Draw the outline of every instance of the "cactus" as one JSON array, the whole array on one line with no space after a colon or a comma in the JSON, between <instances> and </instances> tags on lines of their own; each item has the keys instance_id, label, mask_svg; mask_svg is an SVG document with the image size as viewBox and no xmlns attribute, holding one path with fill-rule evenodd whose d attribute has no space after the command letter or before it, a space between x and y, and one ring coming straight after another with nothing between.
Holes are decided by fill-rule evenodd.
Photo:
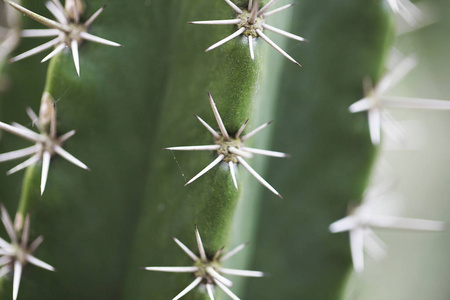
<instances>
[{"instance_id":1,"label":"cactus","mask_svg":"<svg viewBox=\"0 0 450 300\"><path fill-rule=\"evenodd\" d=\"M0 79L8 83L0 91L1 153L32 146L23 137L37 144L26 153L34 157L26 171L0 178L0 197L5 206L2 218L14 245L18 233L33 239L43 234L45 241L35 253L52 272L28 267L15 251L8 261L20 261L20 271L10 267L1 274L0 299L39 299L199 299L344 299L344 291L353 268L348 239L343 235L332 235L327 229L331 223L344 217L349 201L361 202L373 170L378 147L370 143L379 140L367 121L366 114L350 114L347 107L364 97L363 81L369 77L375 86L386 71L388 55L393 44L395 12L413 26L417 20L404 13L395 1L380 0L300 1L293 6L284 1L210 0L180 1L157 0L132 3L112 0L107 2L66 0L65 7L53 0L45 8L45 1L22 0L20 4L5 0L0 5L2 15L10 5L31 18L21 19L25 37L17 50L0 32ZM17 153L1 157L0 175L15 166L8 160ZM14 228L6 221L7 212L16 214ZM24 52L44 43L46 52ZM426 223L430 229L442 229L443 223ZM6 65L2 50L16 63ZM433 108L447 108L447 103L436 101ZM17 28L17 24L6 23L0 17L0 25ZM158 273L153 271L175 271L183 274ZM8 126L13 121L26 127ZM367 101L354 104L359 110ZM30 246L29 255L34 255L35 247ZM421 99L416 106L430 100ZM70 162L86 170L74 168ZM188 152L176 150L205 150Z\"/></svg>"}]
</instances>

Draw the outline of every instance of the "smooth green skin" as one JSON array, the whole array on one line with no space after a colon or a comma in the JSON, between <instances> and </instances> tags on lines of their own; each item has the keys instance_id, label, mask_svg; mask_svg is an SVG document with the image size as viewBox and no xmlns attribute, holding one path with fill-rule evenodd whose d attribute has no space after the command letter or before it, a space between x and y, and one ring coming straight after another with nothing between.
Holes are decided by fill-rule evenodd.
<instances>
[{"instance_id":1,"label":"smooth green skin","mask_svg":"<svg viewBox=\"0 0 450 300\"><path fill-rule=\"evenodd\" d=\"M23 222L29 212L33 211L33 207L36 203L34 200L39 198L40 194L40 190L35 188L40 185L40 171L39 166L36 164L26 169L22 185L21 196L19 202L19 206L17 210L15 218L18 223L14 224L20 228L23 228Z\"/></svg>"},{"instance_id":2,"label":"smooth green skin","mask_svg":"<svg viewBox=\"0 0 450 300\"><path fill-rule=\"evenodd\" d=\"M69 54L59 55L50 64L45 87L57 100L59 130L61 134L75 128L78 133L66 144L66 149L87 164L92 171L86 172L58 158L52 161L47 189L42 199L35 199L32 215L32 235L44 234L46 238L36 256L57 267L57 274L31 267L26 268L19 293L23 299L171 299L194 279L189 275L146 272L137 268L147 266L176 266L193 264L169 237L176 236L195 252L194 224L198 225L209 256L226 244L228 250L243 242L252 241L252 246L233 258L233 267L245 268L249 258L256 261L254 269L270 272L270 279L251 279L251 295L245 295L238 287L233 289L242 299L266 299L295 298L308 294L313 299L336 298L346 273L350 268L348 241L344 236L330 236L326 230L329 223L343 216L348 199L358 199L364 187L374 151L369 142L365 115L351 116L346 107L361 96L362 77L367 74L379 75L386 47L387 18L379 0L362 5L358 0L336 2L309 0L295 6L293 32L312 40L309 45L296 42L285 47L286 38L273 39L305 66L301 69L258 40L256 63L251 62L247 47L237 39L209 53L204 53L205 48L236 30L231 26L186 25L186 21L233 18L234 13L223 1L199 0L192 2L159 0L137 5L125 5L120 1L111 1L103 14L94 24L91 32L126 45L121 49L88 43L81 48L81 79L77 77ZM232 134L250 116L249 130L271 119L278 109L277 123L253 138L249 146L292 153L291 160L272 159L268 181L283 194L284 200L278 199L240 168L239 192L235 192L228 169L216 167L190 186L183 187L184 183L215 158L211 152L189 153L162 151L162 147L210 144L212 139L209 133L191 114L196 113L217 129L206 94L207 89L211 91L228 130ZM28 104L37 110L44 83L45 66L39 65L39 56L7 67L14 86L0 99L2 121L29 124L23 108ZM14 175L0 180L0 193L11 213L17 207L22 175ZM29 145L6 133L0 142L0 153ZM289 29L290 12L286 11L269 23L283 29ZM249 162L263 176L266 159L256 158ZM183 299L208 299L204 293L196 289ZM103 2L90 0L86 15L93 13ZM31 9L47 14L38 1L27 1ZM255 222L260 222L260 241L254 241ZM23 51L37 44L36 40L24 42ZM336 178L340 180L324 189L318 187ZM0 174L12 167L11 163L0 165ZM37 28L34 22L24 21L24 28ZM275 143L270 147L270 134L276 132ZM262 218L257 217L261 203L264 207ZM11 286L9 282L4 292L9 298ZM308 244L311 252L298 254ZM359 12L365 9L371 10L367 17ZM304 263L313 266L305 272ZM358 14L360 25L352 18ZM346 14L336 13L343 8ZM343 73L336 77L334 71Z\"/></svg>"}]
</instances>

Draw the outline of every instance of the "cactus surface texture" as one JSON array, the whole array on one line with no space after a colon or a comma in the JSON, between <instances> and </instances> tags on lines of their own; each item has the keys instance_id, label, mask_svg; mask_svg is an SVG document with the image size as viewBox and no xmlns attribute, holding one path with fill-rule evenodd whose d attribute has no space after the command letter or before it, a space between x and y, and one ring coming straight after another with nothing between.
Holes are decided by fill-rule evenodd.
<instances>
[{"instance_id":1,"label":"cactus surface texture","mask_svg":"<svg viewBox=\"0 0 450 300\"><path fill-rule=\"evenodd\" d=\"M450 291L445 283L429 283L449 276L445 254L450 244L447 233L412 234L402 231L386 235L379 233L379 228L427 231L443 231L450 214L444 206L450 192L444 183L450 177L439 159L430 160L436 171L419 155L433 156L448 162L446 151L436 152L436 148L448 149L450 139L442 140L450 123L450 102L429 99L448 99L450 91L445 80L449 79L447 55L450 45L444 38L450 6L444 1L420 1L426 8L404 0L296 0L293 6L289 0L153 0L131 1L107 0L49 0L0 0L0 200L4 229L0 229L0 299L94 299L98 300L231 299L298 299L347 300L448 299ZM433 131L425 142L415 144L391 140L393 119L419 119ZM367 210L369 200L398 193L404 194L404 210L393 216ZM403 275L396 259L403 256L401 242L424 244L406 256L414 261ZM402 98L376 94L385 79ZM25 170L6 173L24 160L31 163ZM416 291L422 279L429 288L427 296ZM377 264L362 255L365 246L365 256L386 257ZM427 171L427 176L407 168L412 164ZM407 112L401 108L442 109ZM429 207L422 187L431 192ZM391 208L399 203L396 198L382 208ZM429 74L431 84L417 70ZM436 53L422 44L430 44Z\"/></svg>"}]
</instances>

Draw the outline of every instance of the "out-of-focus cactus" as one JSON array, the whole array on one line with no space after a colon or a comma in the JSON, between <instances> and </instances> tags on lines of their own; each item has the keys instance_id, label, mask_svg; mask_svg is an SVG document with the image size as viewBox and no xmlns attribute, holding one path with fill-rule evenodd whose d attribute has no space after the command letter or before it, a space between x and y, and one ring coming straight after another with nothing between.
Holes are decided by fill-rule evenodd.
<instances>
[{"instance_id":1,"label":"out-of-focus cactus","mask_svg":"<svg viewBox=\"0 0 450 300\"><path fill-rule=\"evenodd\" d=\"M13 56L54 39L54 44L41 54L1 67L1 52L6 41L0 30L0 71L10 78L10 84L0 95L0 119L4 124L16 122L30 129L40 123L27 119L24 108L40 109L42 94L54 100L58 118L51 128L43 128L44 136L57 137L75 128L78 133L64 144L64 150L76 155L77 160L51 148L21 175L1 176L0 197L9 212L17 211L16 233L22 232L26 215L31 215L31 237L45 236L46 241L39 249L39 258L55 267L57 273L24 267L18 299L171 299L192 283L184 299L225 299L228 289L245 299L339 299L352 265L347 238L330 234L327 226L344 216L349 200L360 201L367 186L376 150L370 142L366 116L349 114L348 107L363 96L363 80L369 76L375 84L383 73L393 39L393 11L386 0L300 0L292 7L286 1L156 0L135 3L111 0L100 16L95 13L106 3L99 0L81 1L67 0L65 7L57 1L48 2L51 13L45 10L45 1L23 0L19 5L59 23L39 20L50 27L50 31L26 31L26 36L50 36L24 39ZM243 280L232 277L233 287L226 287L231 269L256 269L270 274L267 278ZM7 132L1 132L0 153L32 146ZM246 242L250 242L250 246L219 267L222 246L225 253ZM14 277L3 276L0 298L10 299ZM44 29L38 22L23 18L24 29ZM115 41L125 47L113 48L85 41L109 43L98 36ZM83 161L91 172L74 168L55 153L74 163ZM177 151L179 146L206 146L205 151ZM175 270L184 274L167 274L144 271L143 266L152 271ZM45 192L41 197L42 181L50 164ZM247 141L246 136L263 124L264 129ZM14 165L7 162L0 164L0 172L5 172ZM212 162L207 172L198 178L193 177ZM240 275L262 275L258 272L237 271ZM50 63L38 63L51 52ZM184 255L169 236L176 236L175 242L189 255ZM228 20L212 26L208 20ZM197 235L198 246L193 237L194 223ZM46 149L48 143L34 141ZM87 21L94 13L95 23ZM0 2L3 14L6 3ZM272 119L275 123L265 128Z\"/></svg>"}]
</instances>

